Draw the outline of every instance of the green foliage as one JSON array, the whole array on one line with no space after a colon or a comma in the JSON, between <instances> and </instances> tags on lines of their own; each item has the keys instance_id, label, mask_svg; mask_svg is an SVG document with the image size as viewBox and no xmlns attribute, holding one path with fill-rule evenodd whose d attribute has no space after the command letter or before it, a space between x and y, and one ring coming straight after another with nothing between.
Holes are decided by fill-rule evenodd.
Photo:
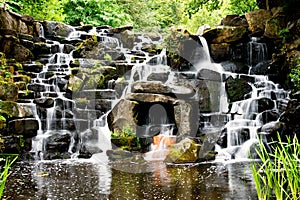
<instances>
[{"instance_id":1,"label":"green foliage","mask_svg":"<svg viewBox=\"0 0 300 200\"><path fill-rule=\"evenodd\" d=\"M121 132L119 133L111 133L111 137L113 138L126 137L124 138L130 137L134 137L135 135L135 133L132 128L128 125L129 126L125 126L123 127Z\"/></svg>"},{"instance_id":2,"label":"green foliage","mask_svg":"<svg viewBox=\"0 0 300 200\"><path fill-rule=\"evenodd\" d=\"M300 91L300 58L296 58L298 65L298 67L293 69L292 70L290 74L289 75L291 79L292 83L293 83L296 90L296 91Z\"/></svg>"},{"instance_id":3,"label":"green foliage","mask_svg":"<svg viewBox=\"0 0 300 200\"><path fill-rule=\"evenodd\" d=\"M131 23L130 16L126 14L122 7L118 4L116 0L68 0L63 4L64 12L65 16L66 14L65 22L71 25L79 25L82 23L86 24L90 24L94 26L104 25L117 26L123 25Z\"/></svg>"},{"instance_id":4,"label":"green foliage","mask_svg":"<svg viewBox=\"0 0 300 200\"><path fill-rule=\"evenodd\" d=\"M136 151L140 150L141 148L141 144L140 140L136 135L132 128L128 125L123 127L121 132L119 133L111 133L111 137L113 141L113 144L123 149L123 150Z\"/></svg>"},{"instance_id":5,"label":"green foliage","mask_svg":"<svg viewBox=\"0 0 300 200\"><path fill-rule=\"evenodd\" d=\"M293 34L291 33L290 32L288 29L283 29L279 31L279 34L282 39L284 43L289 42L293 39Z\"/></svg>"},{"instance_id":6,"label":"green foliage","mask_svg":"<svg viewBox=\"0 0 300 200\"><path fill-rule=\"evenodd\" d=\"M0 120L3 120L1 121L6 122L6 118L0 114Z\"/></svg>"},{"instance_id":7,"label":"green foliage","mask_svg":"<svg viewBox=\"0 0 300 200\"><path fill-rule=\"evenodd\" d=\"M196 14L198 12L202 9L204 8L209 11L211 11L219 9L222 3L218 0L190 0L186 2L184 6L184 12L189 16L187 17L192 18L192 15Z\"/></svg>"},{"instance_id":8,"label":"green foliage","mask_svg":"<svg viewBox=\"0 0 300 200\"><path fill-rule=\"evenodd\" d=\"M256 0L249 0L245 1L235 0L230 0L230 4L228 10L233 14L237 14L241 15L247 12L254 11L252 10L258 9L258 7L256 3Z\"/></svg>"},{"instance_id":9,"label":"green foliage","mask_svg":"<svg viewBox=\"0 0 300 200\"><path fill-rule=\"evenodd\" d=\"M204 6L201 7L203 8L200 8L199 7L198 12L194 13L189 19L189 16L184 16L181 21L188 29L190 31L195 33L201 25L207 24L211 26L213 26L220 23L221 19L226 15L230 13L229 12L226 8L228 7L223 7L219 9L213 10L210 11L209 9Z\"/></svg>"},{"instance_id":10,"label":"green foliage","mask_svg":"<svg viewBox=\"0 0 300 200\"><path fill-rule=\"evenodd\" d=\"M291 140L287 137L287 143L283 142L278 134L278 142L273 149L273 153L270 154L260 139L259 146L257 152L262 162L263 163L252 163L251 167L259 199L273 199L275 195L276 199L291 199L295 200L300 198L300 174L299 165L300 149L300 145L296 136Z\"/></svg>"},{"instance_id":11,"label":"green foliage","mask_svg":"<svg viewBox=\"0 0 300 200\"><path fill-rule=\"evenodd\" d=\"M0 161L1 162L5 161L5 163L3 167L1 168L0 183L0 200L3 194L3 192L5 188L6 181L9 175L9 170L11 166L16 160L18 157L18 155L10 154L12 155L8 155L4 160L3 155L1 156Z\"/></svg>"},{"instance_id":12,"label":"green foliage","mask_svg":"<svg viewBox=\"0 0 300 200\"><path fill-rule=\"evenodd\" d=\"M14 11L23 14L29 15L33 17L37 20L48 20L59 21L63 21L64 17L63 13L62 4L65 0L11 0L9 5L14 5Z\"/></svg>"}]
</instances>

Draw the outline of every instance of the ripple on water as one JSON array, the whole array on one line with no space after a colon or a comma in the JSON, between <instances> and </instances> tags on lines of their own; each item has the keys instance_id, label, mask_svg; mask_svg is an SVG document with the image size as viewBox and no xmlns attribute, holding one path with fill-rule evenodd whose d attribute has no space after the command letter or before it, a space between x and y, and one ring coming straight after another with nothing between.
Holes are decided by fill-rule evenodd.
<instances>
[{"instance_id":1,"label":"ripple on water","mask_svg":"<svg viewBox=\"0 0 300 200\"><path fill-rule=\"evenodd\" d=\"M12 169L12 172L7 182L4 198L21 200L26 199L36 200L45 199L49 200L66 199L87 199L91 200L108 199L192 199L257 199L255 186L252 180L251 171L249 166L249 162L233 163L212 163L185 165L166 165L161 162L152 162L140 164L134 163L118 163L107 165L87 162L67 161L52 161L50 162L24 162L16 163ZM124 168L130 168L133 170L124 170Z\"/></svg>"}]
</instances>

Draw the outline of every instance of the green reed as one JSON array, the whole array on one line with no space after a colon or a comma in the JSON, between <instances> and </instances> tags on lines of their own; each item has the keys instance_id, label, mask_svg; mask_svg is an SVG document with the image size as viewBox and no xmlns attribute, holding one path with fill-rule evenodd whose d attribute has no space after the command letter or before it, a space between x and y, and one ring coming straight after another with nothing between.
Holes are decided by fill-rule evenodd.
<instances>
[{"instance_id":1,"label":"green reed","mask_svg":"<svg viewBox=\"0 0 300 200\"><path fill-rule=\"evenodd\" d=\"M9 174L9 170L11 166L16 160L18 157L18 155L12 154L8 154L10 155L5 155L6 157L5 159L2 157L0 158L0 162L4 162L4 166L1 166L1 169L0 174L1 172L0 179L0 199L2 198L3 192L5 187L6 181L10 173ZM3 156L3 154L1 154L2 156Z\"/></svg>"},{"instance_id":2,"label":"green reed","mask_svg":"<svg viewBox=\"0 0 300 200\"><path fill-rule=\"evenodd\" d=\"M287 142L283 142L278 135L278 142L272 145L272 154L268 151L262 141L261 139L258 146L257 152L262 162L253 162L251 165L252 172L256 186L257 192L259 199L274 199L283 200L290 199L295 200L300 199L300 162L299 158L300 154L300 145L296 136L293 139L287 138Z\"/></svg>"}]
</instances>

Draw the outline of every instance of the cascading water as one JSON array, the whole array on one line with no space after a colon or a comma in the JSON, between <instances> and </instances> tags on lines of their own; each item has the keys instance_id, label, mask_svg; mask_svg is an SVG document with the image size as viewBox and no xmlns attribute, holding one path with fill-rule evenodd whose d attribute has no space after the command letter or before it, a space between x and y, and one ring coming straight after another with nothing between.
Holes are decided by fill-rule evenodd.
<instances>
[{"instance_id":1,"label":"cascading water","mask_svg":"<svg viewBox=\"0 0 300 200\"><path fill-rule=\"evenodd\" d=\"M251 93L243 100L233 102L227 118L227 122L224 127L221 138L223 135L226 140L222 142L221 147L217 144L216 149L218 153L217 159L224 160L235 158L238 159L251 157L254 155L248 155L252 147L258 143L257 136L259 128L264 124L263 121L262 113L267 112L276 112L280 109L277 103L289 99L289 93L281 89L277 85L270 81L269 81L267 76L259 75L250 75L236 74L235 77L241 78L239 77L246 76L253 80L252 82L248 82L252 89ZM253 64L257 64L263 62L267 59L267 53L266 44L257 42L256 40L252 40L248 45L249 51L248 57L250 69ZM225 75L228 72L224 72Z\"/></svg>"},{"instance_id":2,"label":"cascading water","mask_svg":"<svg viewBox=\"0 0 300 200\"><path fill-rule=\"evenodd\" d=\"M260 104L268 104L268 110L275 110L279 108L278 102L283 101L288 98L288 94L264 76L232 73L223 69L222 65L211 62L208 46L204 38L199 36L198 48L191 59L194 67L189 71L175 71L167 64L166 49L161 50L157 55L142 50L144 44L162 43L162 38L155 41L141 34L137 37L140 42L135 42L132 48L125 48L118 38L109 36L107 29L93 29L88 32L74 29L65 40L70 42L88 38L97 38L98 42L123 53L125 58L124 62L133 68L125 72L124 77L127 85L119 97L123 98L130 93L134 84L138 82L160 82L170 87L178 98L182 98L180 95L185 94L187 88L176 85L174 83L185 81L192 83L198 80L203 81L208 91L209 107L199 111L195 110L196 125L200 123L199 133L207 135L211 133L216 135L213 140L217 140L220 133L224 140L215 147L219 153L217 157L227 159L243 157L248 154L238 149L249 149L255 141L258 128L263 125L262 114L265 109L261 108ZM117 80L113 79L108 81L108 89L88 89L82 88L80 92L74 93L72 98L66 96L66 86L61 82L66 82L65 76L72 76L70 64L74 62L72 50L65 54L65 45L55 41L47 40L47 44L50 48L52 55L48 57L47 61L28 87L35 91L37 105L43 104L42 110L38 105L37 112L40 124L40 130L38 135L33 141L33 150L37 156L50 149L60 143L72 157L82 157L83 151L92 152L93 158L101 160L105 159L100 152L105 152L113 147L110 141L110 131L106 122L108 110L102 113L95 109L96 103L92 103L96 96L110 95L106 100L112 109L120 99L116 97L114 88ZM168 140L175 142L175 136L180 124L169 116L171 111L161 112L170 108L162 103L152 103L148 109L145 124L140 125L145 131L144 136L155 136L159 144L152 144L152 150L160 150L165 151L169 144ZM248 77L252 92L243 100L232 102L230 110L225 87L225 82L228 77L238 78ZM266 46L253 39L249 44L249 67L266 59ZM201 100L203 94L198 94L196 83L194 93L188 98L184 96L183 100L189 102ZM79 58L78 61L83 68L87 68L96 62L91 59L83 59ZM160 107L157 112L161 116L152 117L150 109ZM78 100L92 102L82 107L78 106ZM201 121L197 121L199 113ZM62 140L67 140L66 145ZM53 134L57 136L52 139ZM240 147L243 145L248 148Z\"/></svg>"}]
</instances>

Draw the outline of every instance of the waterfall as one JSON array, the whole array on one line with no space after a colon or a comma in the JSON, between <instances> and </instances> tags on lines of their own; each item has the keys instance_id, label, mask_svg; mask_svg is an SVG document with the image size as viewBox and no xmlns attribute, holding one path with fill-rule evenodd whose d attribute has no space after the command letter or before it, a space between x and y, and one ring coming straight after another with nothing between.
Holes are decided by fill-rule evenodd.
<instances>
[{"instance_id":1,"label":"waterfall","mask_svg":"<svg viewBox=\"0 0 300 200\"><path fill-rule=\"evenodd\" d=\"M163 40L161 36L155 40L144 34L137 34L131 49L124 48L122 42L105 28L101 29L94 28L87 32L72 27L72 31L64 41L70 44L90 38L97 38L97 42L107 48L109 53L115 53L113 49L123 54L124 60L113 61L95 60L91 58L79 58L78 62L82 68L90 69L99 62L104 65L111 62L117 71L119 63L128 66L124 72L124 83L118 97L115 88L119 80L114 77L106 83L105 89L95 88L87 88L85 84L89 82L84 73L81 74L83 86L71 95L67 93L68 82L67 78L72 77L70 64L74 63L73 52L65 53L69 47L57 41L45 40L52 53L46 56L42 70L36 73L30 84L30 88L35 90L37 104L42 104L36 107L36 118L38 118L40 128L38 136L33 139L33 151L48 160L47 151L52 151L59 142L63 156L74 158L83 156L106 160L105 151L111 149L110 132L107 122L107 114L116 105L119 100L131 92L133 84L137 82L157 82L169 87L174 94L166 94L189 103L194 103L198 105L204 96L209 103L205 110L192 110L196 126L201 123L199 130L192 130L201 134L218 134L226 138L221 147L218 141L216 149L227 158L246 156L246 152L240 152L240 149L250 148L255 142L257 131L262 124L262 112L260 104L267 104L269 110L277 110L279 106L277 101L289 98L289 94L262 75L241 75L226 71L217 63L213 63L210 57L209 47L204 37L199 37L192 46L197 46L190 56L186 51L184 55L188 57L188 61L192 66L189 71L175 71L168 65L166 48L154 53L143 50L145 44L160 44ZM156 150L162 154L153 156L161 160L168 151L168 146L176 140L174 133L180 128L177 123L179 119L170 119L170 112L175 112L174 107L175 102L169 107L165 107L161 104L154 101L145 111L145 124L140 126L146 131L143 136L155 137L157 143L152 145L152 150ZM236 78L247 77L253 81L248 82L253 91L243 99L229 104L224 82L230 76ZM248 64L252 66L267 59L267 50L265 44L259 43L257 39L253 38L248 45ZM188 97L180 97L182 88L173 84L183 82L188 83L193 86L192 95ZM197 87L200 82L208 93L199 93L203 89ZM206 137L215 140L219 137ZM180 113L182 118L185 113ZM186 119L180 119L185 123ZM98 102L105 102L105 107L104 104ZM170 111L165 109L174 109Z\"/></svg>"},{"instance_id":2,"label":"waterfall","mask_svg":"<svg viewBox=\"0 0 300 200\"><path fill-rule=\"evenodd\" d=\"M267 58L268 53L267 50L267 45L264 43L262 43L258 42L258 38L254 37L252 37L250 42L247 44L248 56L248 64L250 67L254 66L259 63L265 61Z\"/></svg>"}]
</instances>

